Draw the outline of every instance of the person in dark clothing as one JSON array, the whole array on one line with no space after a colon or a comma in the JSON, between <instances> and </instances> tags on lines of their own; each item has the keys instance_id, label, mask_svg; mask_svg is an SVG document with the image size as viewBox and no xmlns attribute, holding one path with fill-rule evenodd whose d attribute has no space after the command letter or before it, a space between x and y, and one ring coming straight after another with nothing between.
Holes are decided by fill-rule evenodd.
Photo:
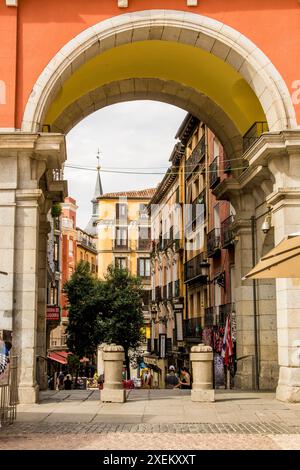
<instances>
[{"instance_id":1,"label":"person in dark clothing","mask_svg":"<svg viewBox=\"0 0 300 470\"><path fill-rule=\"evenodd\" d=\"M64 382L64 389L67 390L71 390L72 386L72 380L71 380L69 375L68 374Z\"/></svg>"},{"instance_id":2,"label":"person in dark clothing","mask_svg":"<svg viewBox=\"0 0 300 470\"><path fill-rule=\"evenodd\" d=\"M173 388L178 384L179 380L179 379L176 373L175 372L175 368L172 364L169 368L169 373L167 374L165 378L166 388Z\"/></svg>"}]
</instances>

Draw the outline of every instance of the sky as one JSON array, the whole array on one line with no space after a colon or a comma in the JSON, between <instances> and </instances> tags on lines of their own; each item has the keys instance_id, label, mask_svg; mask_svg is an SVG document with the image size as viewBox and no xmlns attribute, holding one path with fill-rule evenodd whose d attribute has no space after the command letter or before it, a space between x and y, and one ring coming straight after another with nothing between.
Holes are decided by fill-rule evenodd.
<instances>
[{"instance_id":1,"label":"sky","mask_svg":"<svg viewBox=\"0 0 300 470\"><path fill-rule=\"evenodd\" d=\"M101 177L104 192L110 192L141 189L155 187L159 183L170 164L169 158L176 142L175 137L177 131L186 114L183 110L167 104L153 101L134 101L111 105L92 114L75 126L67 135L67 165L78 165L96 168L97 164L96 156L99 148L100 153ZM77 226L84 229L90 218L92 206L90 202L93 196L96 180L96 171L70 168L65 167L65 177L68 181L68 195L77 200ZM115 169L129 171L147 171L160 174L145 175L123 174L104 172L105 169Z\"/></svg>"}]
</instances>

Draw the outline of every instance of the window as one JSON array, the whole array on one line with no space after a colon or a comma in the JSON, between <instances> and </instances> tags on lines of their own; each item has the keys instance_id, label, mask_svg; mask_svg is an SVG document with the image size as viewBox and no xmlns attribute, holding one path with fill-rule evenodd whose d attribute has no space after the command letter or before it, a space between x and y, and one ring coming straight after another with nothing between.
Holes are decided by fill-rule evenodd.
<instances>
[{"instance_id":1,"label":"window","mask_svg":"<svg viewBox=\"0 0 300 470\"><path fill-rule=\"evenodd\" d=\"M116 246L119 247L127 247L127 227L117 227L116 230Z\"/></svg>"},{"instance_id":2,"label":"window","mask_svg":"<svg viewBox=\"0 0 300 470\"><path fill-rule=\"evenodd\" d=\"M148 307L150 303L150 298L151 290L143 290L142 293L142 300L143 306Z\"/></svg>"},{"instance_id":3,"label":"window","mask_svg":"<svg viewBox=\"0 0 300 470\"><path fill-rule=\"evenodd\" d=\"M69 256L72 257L73 257L73 239L70 238L69 241Z\"/></svg>"},{"instance_id":4,"label":"window","mask_svg":"<svg viewBox=\"0 0 300 470\"><path fill-rule=\"evenodd\" d=\"M146 278L150 278L150 258L138 258L138 262L137 271L139 276L142 277Z\"/></svg>"},{"instance_id":5,"label":"window","mask_svg":"<svg viewBox=\"0 0 300 470\"><path fill-rule=\"evenodd\" d=\"M148 205L140 203L142 204L139 204L139 217L142 219L148 219L148 217L147 206Z\"/></svg>"},{"instance_id":6,"label":"window","mask_svg":"<svg viewBox=\"0 0 300 470\"><path fill-rule=\"evenodd\" d=\"M122 269L126 269L127 267L127 258L125 257L116 257L115 260L115 267Z\"/></svg>"},{"instance_id":7,"label":"window","mask_svg":"<svg viewBox=\"0 0 300 470\"><path fill-rule=\"evenodd\" d=\"M116 206L116 219L119 220L127 220L127 204L123 203L117 203Z\"/></svg>"}]
</instances>

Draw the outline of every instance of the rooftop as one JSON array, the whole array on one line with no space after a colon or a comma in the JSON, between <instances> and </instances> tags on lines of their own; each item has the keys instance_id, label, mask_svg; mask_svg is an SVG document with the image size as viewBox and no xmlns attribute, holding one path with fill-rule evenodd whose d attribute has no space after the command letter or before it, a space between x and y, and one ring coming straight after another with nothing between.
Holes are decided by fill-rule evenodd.
<instances>
[{"instance_id":1,"label":"rooftop","mask_svg":"<svg viewBox=\"0 0 300 470\"><path fill-rule=\"evenodd\" d=\"M146 189L129 191L114 192L110 193L106 193L98 197L97 199L117 198L122 197L131 198L133 199L138 198L143 199L152 198L156 191L156 188L150 188Z\"/></svg>"}]
</instances>

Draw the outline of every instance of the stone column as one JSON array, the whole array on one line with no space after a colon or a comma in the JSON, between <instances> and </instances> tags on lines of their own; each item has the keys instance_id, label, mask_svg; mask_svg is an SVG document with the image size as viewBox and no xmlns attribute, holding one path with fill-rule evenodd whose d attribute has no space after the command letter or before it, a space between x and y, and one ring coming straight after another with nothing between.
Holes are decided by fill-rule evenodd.
<instances>
[{"instance_id":1,"label":"stone column","mask_svg":"<svg viewBox=\"0 0 300 470\"><path fill-rule=\"evenodd\" d=\"M255 351L254 344L253 291L253 285L252 280L243 280L243 277L251 270L253 265L252 254L252 241L251 218L255 213L255 202L252 193L240 191L238 195L232 198L231 201L236 211L235 222L235 231L236 239L234 257L235 304L236 312L236 334L237 358L239 359L237 363L237 372L235 376L235 387L243 389L253 389L255 386L255 364L254 359Z\"/></svg>"},{"instance_id":2,"label":"stone column","mask_svg":"<svg viewBox=\"0 0 300 470\"><path fill-rule=\"evenodd\" d=\"M38 293L37 316L37 379L40 390L45 390L48 388L47 377L47 363L46 324L47 289L47 235L51 226L47 220L47 217L45 211L40 217L39 230L38 259ZM50 204L46 204L46 209L49 209Z\"/></svg>"},{"instance_id":3,"label":"stone column","mask_svg":"<svg viewBox=\"0 0 300 470\"><path fill-rule=\"evenodd\" d=\"M39 189L23 189L16 192L16 215L15 238L15 274L14 303L14 345L15 351L19 357L18 368L19 366L19 399L20 403L35 403L38 399L38 386L36 380L36 347L37 313L38 273L38 235L39 213L39 201L42 196L42 191Z\"/></svg>"},{"instance_id":4,"label":"stone column","mask_svg":"<svg viewBox=\"0 0 300 470\"><path fill-rule=\"evenodd\" d=\"M299 279L276 279L277 307L278 360L280 368L279 373L279 379L276 394L277 399L289 402L300 402L300 360L298 352L298 343L300 339L300 269L299 272ZM272 206L272 224L274 225L275 237L275 246L289 234L300 233L300 188L299 169L300 164L298 162L298 169L294 169L295 189L291 188L281 188L275 189L274 193L269 196L268 201Z\"/></svg>"},{"instance_id":5,"label":"stone column","mask_svg":"<svg viewBox=\"0 0 300 470\"><path fill-rule=\"evenodd\" d=\"M37 318L39 259L39 206L44 202L44 193L54 192L59 201L66 187L63 182L53 183L46 175L47 169L52 175L52 169L60 168L66 157L64 136L57 134L37 134L17 132L0 134L0 270L8 273L0 276L0 327L13 331L13 354L18 356L18 397L20 403L35 403L38 398L38 386L36 380L37 332ZM43 277L44 267L40 266Z\"/></svg>"},{"instance_id":6,"label":"stone column","mask_svg":"<svg viewBox=\"0 0 300 470\"><path fill-rule=\"evenodd\" d=\"M199 402L211 402L215 401L214 395L213 384L213 352L211 347L203 344L200 344L191 348L190 359L192 366L192 375L193 379L191 395L191 400Z\"/></svg>"},{"instance_id":7,"label":"stone column","mask_svg":"<svg viewBox=\"0 0 300 470\"><path fill-rule=\"evenodd\" d=\"M101 401L106 402L113 402L122 403L126 401L126 393L123 387L122 378L122 374L123 362L125 358L124 351L123 347L115 344L108 345L103 348L104 372L104 383L103 390L100 391L100 397Z\"/></svg>"},{"instance_id":8,"label":"stone column","mask_svg":"<svg viewBox=\"0 0 300 470\"><path fill-rule=\"evenodd\" d=\"M0 275L0 329L4 329L12 331L13 327L13 307L14 267L15 224L16 201L15 198L15 190L17 186L18 179L17 170L17 155L9 155L1 152L0 155L0 271L4 273Z\"/></svg>"}]
</instances>

